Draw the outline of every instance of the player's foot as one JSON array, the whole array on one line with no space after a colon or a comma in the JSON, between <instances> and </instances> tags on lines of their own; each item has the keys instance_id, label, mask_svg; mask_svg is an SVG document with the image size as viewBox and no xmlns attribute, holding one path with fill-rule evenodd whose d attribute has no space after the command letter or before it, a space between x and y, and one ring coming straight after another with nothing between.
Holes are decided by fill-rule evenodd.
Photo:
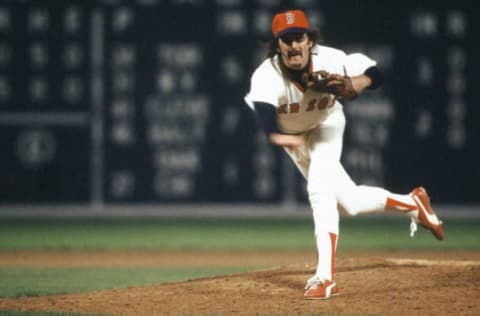
<instances>
[{"instance_id":1,"label":"player's foot","mask_svg":"<svg viewBox=\"0 0 480 316\"><path fill-rule=\"evenodd\" d=\"M413 190L410 194L414 200L418 208L418 215L415 219L416 222L427 229L431 231L434 236L439 240L444 240L444 235L442 223L438 218L431 206L429 197L426 191L423 187L418 187Z\"/></svg>"},{"instance_id":2,"label":"player's foot","mask_svg":"<svg viewBox=\"0 0 480 316\"><path fill-rule=\"evenodd\" d=\"M304 299L311 300L323 300L328 299L332 296L335 296L339 294L338 288L335 282L330 280L310 279L307 284L305 293L304 294Z\"/></svg>"}]
</instances>

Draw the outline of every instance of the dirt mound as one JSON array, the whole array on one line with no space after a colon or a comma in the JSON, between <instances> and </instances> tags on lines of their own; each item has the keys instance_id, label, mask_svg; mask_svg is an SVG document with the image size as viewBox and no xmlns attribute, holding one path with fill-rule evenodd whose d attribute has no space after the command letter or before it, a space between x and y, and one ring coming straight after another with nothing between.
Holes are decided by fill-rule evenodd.
<instances>
[{"instance_id":1,"label":"dirt mound","mask_svg":"<svg viewBox=\"0 0 480 316\"><path fill-rule=\"evenodd\" d=\"M101 291L88 293L14 299L0 299L0 309L47 311L62 311L128 315L304 315L312 314L367 315L480 315L480 260L457 260L428 258L416 259L399 255L392 258L363 256L344 258L338 258L336 279L340 290L340 295L327 301L306 301L302 299L304 282L312 275L314 268L311 264L300 265L294 264L247 273L191 280L184 282L159 284L154 286L138 287Z\"/></svg>"}]
</instances>

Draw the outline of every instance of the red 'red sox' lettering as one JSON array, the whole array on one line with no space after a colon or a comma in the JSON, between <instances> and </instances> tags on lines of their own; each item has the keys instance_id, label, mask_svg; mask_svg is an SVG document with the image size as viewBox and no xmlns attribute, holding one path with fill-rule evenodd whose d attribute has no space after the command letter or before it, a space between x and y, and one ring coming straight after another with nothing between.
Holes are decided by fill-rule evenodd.
<instances>
[{"instance_id":1,"label":"red 'red sox' lettering","mask_svg":"<svg viewBox=\"0 0 480 316\"><path fill-rule=\"evenodd\" d=\"M310 101L309 101L305 110L307 112L309 112L315 110L323 110L330 107L334 104L329 97L325 97L318 99L315 98ZM300 113L300 103L296 102L295 103L287 104L283 104L278 107L277 112L279 114L287 114Z\"/></svg>"}]
</instances>

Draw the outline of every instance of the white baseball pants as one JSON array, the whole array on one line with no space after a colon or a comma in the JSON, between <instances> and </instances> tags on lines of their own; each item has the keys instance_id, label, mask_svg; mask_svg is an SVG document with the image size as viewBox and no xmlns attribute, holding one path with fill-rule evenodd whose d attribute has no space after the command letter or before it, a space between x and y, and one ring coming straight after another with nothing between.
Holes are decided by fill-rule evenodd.
<instances>
[{"instance_id":1,"label":"white baseball pants","mask_svg":"<svg viewBox=\"0 0 480 316\"><path fill-rule=\"evenodd\" d=\"M339 211L350 216L365 213L385 212L387 209L386 204L387 198L394 199L405 205L415 208L415 203L409 195L402 195L394 194L382 188L358 185L351 179L340 162L345 124L345 117L342 105L336 103L333 111L319 127L305 134L307 146L304 151L288 152L301 172L307 179L307 188L309 199L313 212L318 259L316 278L333 280L335 253L339 231Z\"/></svg>"}]
</instances>

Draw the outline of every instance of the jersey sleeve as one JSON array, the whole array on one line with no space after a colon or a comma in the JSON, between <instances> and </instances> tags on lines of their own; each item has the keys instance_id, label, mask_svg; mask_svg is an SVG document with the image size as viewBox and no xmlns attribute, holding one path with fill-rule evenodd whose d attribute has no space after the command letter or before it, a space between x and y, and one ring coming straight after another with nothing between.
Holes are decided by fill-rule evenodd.
<instances>
[{"instance_id":1,"label":"jersey sleeve","mask_svg":"<svg viewBox=\"0 0 480 316\"><path fill-rule=\"evenodd\" d=\"M362 53L357 53L347 54L342 50L330 47L318 45L316 48L316 55L314 60L317 66L316 69L323 69L330 73L345 75L345 71L350 76L362 75L367 69L376 66L376 62Z\"/></svg>"},{"instance_id":2,"label":"jersey sleeve","mask_svg":"<svg viewBox=\"0 0 480 316\"><path fill-rule=\"evenodd\" d=\"M281 133L277 121L276 110L274 106L270 104L266 103L258 102L254 102L254 107L257 121L260 126L264 130L266 134L275 133Z\"/></svg>"},{"instance_id":3,"label":"jersey sleeve","mask_svg":"<svg viewBox=\"0 0 480 316\"><path fill-rule=\"evenodd\" d=\"M347 76L355 76L359 75L364 74L366 70L372 67L376 66L376 62L365 55L360 53L354 53L345 56L344 64Z\"/></svg>"},{"instance_id":4,"label":"jersey sleeve","mask_svg":"<svg viewBox=\"0 0 480 316\"><path fill-rule=\"evenodd\" d=\"M246 102L250 108L254 109L254 102L258 102L270 104L277 108L279 97L281 93L282 85L281 81L279 81L279 77L274 68L264 63L254 72L251 78L250 86L250 90L245 97Z\"/></svg>"}]
</instances>

